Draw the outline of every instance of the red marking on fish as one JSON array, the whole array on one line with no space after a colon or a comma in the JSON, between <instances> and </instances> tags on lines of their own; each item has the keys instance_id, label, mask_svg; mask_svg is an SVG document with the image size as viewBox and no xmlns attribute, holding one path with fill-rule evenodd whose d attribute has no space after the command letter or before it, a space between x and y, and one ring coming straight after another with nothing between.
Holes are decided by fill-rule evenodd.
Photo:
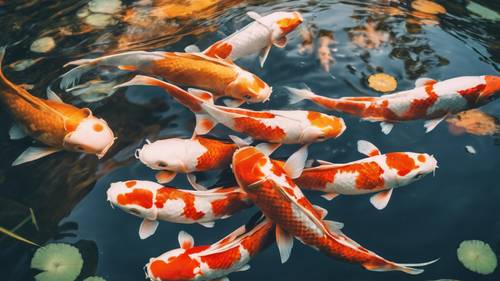
<instances>
[{"instance_id":1,"label":"red marking on fish","mask_svg":"<svg viewBox=\"0 0 500 281\"><path fill-rule=\"evenodd\" d=\"M198 220L204 217L205 213L197 210L194 203L195 201L195 196L190 193L184 192L169 188L159 188L157 192L155 200L155 206L159 208L163 208L165 204L168 200L177 200L179 199L183 201L185 205L183 211L183 215L187 218L194 220Z\"/></svg>"},{"instance_id":2,"label":"red marking on fish","mask_svg":"<svg viewBox=\"0 0 500 281\"><path fill-rule=\"evenodd\" d=\"M269 119L275 118L275 115L269 112L261 111L251 111L243 109L233 108L222 108L222 110L226 112L239 114L244 115L250 117L260 118Z\"/></svg>"},{"instance_id":3,"label":"red marking on fish","mask_svg":"<svg viewBox=\"0 0 500 281\"><path fill-rule=\"evenodd\" d=\"M413 170L419 167L415 165L415 163L414 159L404 153L396 152L394 153L390 153L386 154L386 163L389 167L398 171L398 175L400 176L404 176L411 172Z\"/></svg>"},{"instance_id":4,"label":"red marking on fish","mask_svg":"<svg viewBox=\"0 0 500 281\"><path fill-rule=\"evenodd\" d=\"M376 149L372 150L368 155L369 157L370 155L370 157L379 155L381 153Z\"/></svg>"},{"instance_id":5,"label":"red marking on fish","mask_svg":"<svg viewBox=\"0 0 500 281\"><path fill-rule=\"evenodd\" d=\"M126 187L131 188L136 185L137 182L134 180L132 181L128 181L125 183Z\"/></svg>"},{"instance_id":6,"label":"red marking on fish","mask_svg":"<svg viewBox=\"0 0 500 281\"><path fill-rule=\"evenodd\" d=\"M219 141L206 138L198 137L197 141L208 150L206 152L197 158L197 163L196 167L198 171L202 171L223 168L229 166L234 152L238 147L234 144L230 144Z\"/></svg>"},{"instance_id":7,"label":"red marking on fish","mask_svg":"<svg viewBox=\"0 0 500 281\"><path fill-rule=\"evenodd\" d=\"M247 117L239 117L234 119L234 125L236 130L250 135L256 139L263 139L267 140L271 142L280 142L286 135L285 131L279 127L272 127L266 125L262 122L253 118Z\"/></svg>"},{"instance_id":8,"label":"red marking on fish","mask_svg":"<svg viewBox=\"0 0 500 281\"><path fill-rule=\"evenodd\" d=\"M474 87L459 91L457 92L467 101L468 105L474 105L478 99L478 98L483 91L486 87L486 84L481 84Z\"/></svg>"},{"instance_id":9,"label":"red marking on fish","mask_svg":"<svg viewBox=\"0 0 500 281\"><path fill-rule=\"evenodd\" d=\"M212 201L211 203L212 211L215 216L231 215L245 208L246 208L253 204L247 199L247 195L242 192L229 192L226 198Z\"/></svg>"},{"instance_id":10,"label":"red marking on fish","mask_svg":"<svg viewBox=\"0 0 500 281\"><path fill-rule=\"evenodd\" d=\"M199 262L189 257L189 255L183 254L173 259L169 260L168 263L161 260L154 260L150 265L150 269L156 279L161 280L190 280L195 277L194 270L199 266Z\"/></svg>"},{"instance_id":11,"label":"red marking on fish","mask_svg":"<svg viewBox=\"0 0 500 281\"><path fill-rule=\"evenodd\" d=\"M230 56L232 49L233 49L231 45L226 42L222 41L219 41L212 45L209 49L204 52L205 55L218 58L225 59Z\"/></svg>"},{"instance_id":12,"label":"red marking on fish","mask_svg":"<svg viewBox=\"0 0 500 281\"><path fill-rule=\"evenodd\" d=\"M420 162L425 163L426 159L426 157L424 155L420 154L417 158Z\"/></svg>"},{"instance_id":13,"label":"red marking on fish","mask_svg":"<svg viewBox=\"0 0 500 281\"><path fill-rule=\"evenodd\" d=\"M151 191L144 189L137 188L132 191L133 192L123 194L119 194L117 197L117 202L121 205L128 205L132 204L141 206L147 209L151 208L153 204L153 194Z\"/></svg>"}]
</instances>

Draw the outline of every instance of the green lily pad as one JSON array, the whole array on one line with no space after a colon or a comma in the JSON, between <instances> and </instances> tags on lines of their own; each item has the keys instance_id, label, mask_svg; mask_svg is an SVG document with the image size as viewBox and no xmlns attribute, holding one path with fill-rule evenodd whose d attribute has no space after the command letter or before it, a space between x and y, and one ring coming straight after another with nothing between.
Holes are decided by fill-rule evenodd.
<instances>
[{"instance_id":1,"label":"green lily pad","mask_svg":"<svg viewBox=\"0 0 500 281\"><path fill-rule=\"evenodd\" d=\"M495 254L491 248L488 244L478 240L470 240L462 242L457 250L457 254L459 261L469 270L481 274L492 274L497 266L497 259Z\"/></svg>"},{"instance_id":2,"label":"green lily pad","mask_svg":"<svg viewBox=\"0 0 500 281\"><path fill-rule=\"evenodd\" d=\"M83 280L84 281L107 281L104 278L96 276L91 276L93 277L89 277Z\"/></svg>"},{"instance_id":3,"label":"green lily pad","mask_svg":"<svg viewBox=\"0 0 500 281\"><path fill-rule=\"evenodd\" d=\"M43 272L36 275L35 278L38 281L74 281L80 273L83 266L83 259L78 249L70 245L61 243L53 243L40 248L36 251L31 261L31 268L42 270Z\"/></svg>"}]
</instances>

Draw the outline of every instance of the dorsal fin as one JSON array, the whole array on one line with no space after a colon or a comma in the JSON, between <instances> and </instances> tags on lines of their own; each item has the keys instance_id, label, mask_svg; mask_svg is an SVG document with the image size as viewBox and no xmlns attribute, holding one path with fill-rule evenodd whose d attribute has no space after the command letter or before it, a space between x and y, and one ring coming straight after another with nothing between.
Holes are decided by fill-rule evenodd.
<instances>
[{"instance_id":1,"label":"dorsal fin","mask_svg":"<svg viewBox=\"0 0 500 281\"><path fill-rule=\"evenodd\" d=\"M184 231L180 231L178 235L178 239L179 245L181 248L186 250L192 248L194 245L194 240L192 236L186 232Z\"/></svg>"},{"instance_id":2,"label":"dorsal fin","mask_svg":"<svg viewBox=\"0 0 500 281\"><path fill-rule=\"evenodd\" d=\"M381 153L379 149L373 144L372 143L365 140L359 140L357 143L357 148L359 152L369 157L380 155L381 155Z\"/></svg>"}]
</instances>

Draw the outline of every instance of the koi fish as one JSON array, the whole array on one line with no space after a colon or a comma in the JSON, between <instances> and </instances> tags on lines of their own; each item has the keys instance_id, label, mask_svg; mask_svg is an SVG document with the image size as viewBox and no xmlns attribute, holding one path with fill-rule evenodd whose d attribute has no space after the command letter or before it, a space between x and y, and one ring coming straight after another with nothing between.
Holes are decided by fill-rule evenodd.
<instances>
[{"instance_id":1,"label":"koi fish","mask_svg":"<svg viewBox=\"0 0 500 281\"><path fill-rule=\"evenodd\" d=\"M323 208L312 205L291 178L297 178L302 172L307 155L307 150L302 147L288 159L283 167L275 163L265 154L254 147L249 146L237 150L233 156L232 169L238 184L247 192L248 196L261 211L267 217L276 223L276 239L282 262L286 262L290 255L293 244L293 237L306 244L333 258L339 258L346 261L359 264L368 270L377 271L390 271L394 270L401 271L411 274L418 274L424 271L415 267L427 265L436 261L417 264L401 264L387 260L366 249L339 231L343 224L323 220L327 213Z\"/></svg>"},{"instance_id":2,"label":"koi fish","mask_svg":"<svg viewBox=\"0 0 500 281\"><path fill-rule=\"evenodd\" d=\"M295 103L304 99L308 99L325 108L357 116L369 121L380 122L383 132L389 135L394 123L398 122L422 119L427 120L424 126L429 133L443 120L450 115L486 104L497 98L500 91L500 76L486 76L468 76L458 77L439 82L428 78L421 78L416 81L416 87L413 89L379 97L355 97L329 98L317 95L308 89L300 89L288 88L291 94L291 102Z\"/></svg>"},{"instance_id":3,"label":"koi fish","mask_svg":"<svg viewBox=\"0 0 500 281\"><path fill-rule=\"evenodd\" d=\"M245 192L240 187L234 187L216 188L205 191L200 191L182 190L163 186L154 182L149 181L129 180L130 181L112 183L107 191L107 199L112 205L120 208L130 214L143 218L139 231L140 238L144 239L154 234L158 225L158 220L187 224L197 223L207 227L213 227L215 220L225 219L242 210L251 207L253 204L247 197Z\"/></svg>"},{"instance_id":4,"label":"koi fish","mask_svg":"<svg viewBox=\"0 0 500 281\"><path fill-rule=\"evenodd\" d=\"M225 101L226 105L236 107L244 103L257 103L267 101L273 89L255 75L233 64L221 59L211 57L201 54L190 53L133 51L91 59L83 59L70 62L65 65L78 65L76 67L61 76L60 88L65 89L70 88L75 85L83 74L98 66L113 66L125 71L138 71L143 73L161 77L174 83L208 90L214 93L216 98L227 97L232 98Z\"/></svg>"},{"instance_id":5,"label":"koi fish","mask_svg":"<svg viewBox=\"0 0 500 281\"><path fill-rule=\"evenodd\" d=\"M183 231L179 232L178 239L180 248L171 250L158 257L150 259L149 263L145 266L147 277L154 281L208 281L212 280L217 281L230 281L226 276L231 273L251 269L248 264L253 257L265 249L274 242L274 223L261 215L256 222L254 217L249 223L240 227L224 238L211 245L198 246L194 246L194 240L192 236Z\"/></svg>"},{"instance_id":6,"label":"koi fish","mask_svg":"<svg viewBox=\"0 0 500 281\"><path fill-rule=\"evenodd\" d=\"M254 139L273 143L275 147L283 143L288 144L304 144L311 143L337 137L341 135L346 128L343 119L312 111L303 111L297 110L291 111L277 110L265 111L265 112L231 108L215 105L213 103L212 95L208 92L191 89L189 93L172 84L150 77L138 75L128 82L117 86L121 87L137 85L145 85L154 86L162 88L166 91L179 102L190 109L196 116L196 123L195 134L200 135L207 134L218 122L233 130L250 136Z\"/></svg>"},{"instance_id":7,"label":"koi fish","mask_svg":"<svg viewBox=\"0 0 500 281\"><path fill-rule=\"evenodd\" d=\"M397 152L382 154L378 148L368 141L360 140L357 145L358 151L369 157L356 161L343 164L335 164L324 161L318 161L322 164L316 167L304 169L301 175L295 179L295 183L302 189L322 191L326 193L323 197L330 200L341 194L346 195L354 195L372 193L377 193L370 198L370 202L379 210L386 207L392 195L393 189L407 185L420 179L424 176L434 171L437 167L437 160L432 156L424 153L402 152Z\"/></svg>"},{"instance_id":8,"label":"koi fish","mask_svg":"<svg viewBox=\"0 0 500 281\"><path fill-rule=\"evenodd\" d=\"M265 16L261 16L255 12L249 12L246 14L254 20L254 21L228 37L215 43L202 52L204 54L208 56L234 61L242 57L254 54L259 52L259 61L262 68L271 48L273 45L283 49L286 45L287 41L287 34L291 32L304 21L299 12L276 12ZM185 52L200 52L199 48L195 45L191 45L185 48Z\"/></svg>"},{"instance_id":9,"label":"koi fish","mask_svg":"<svg viewBox=\"0 0 500 281\"><path fill-rule=\"evenodd\" d=\"M114 142L115 138L112 131L104 120L94 117L88 108L81 109L65 103L54 92L49 92L48 100L43 99L33 96L29 92L8 80L1 70L1 62L5 54L5 48L0 48L0 85L2 89L0 93L0 99L11 114L15 122L9 132L10 138L15 140L30 136L49 147L29 147L13 162L13 166L36 160L62 150L81 152L89 154L95 154L98 158L102 158Z\"/></svg>"},{"instance_id":10,"label":"koi fish","mask_svg":"<svg viewBox=\"0 0 500 281\"><path fill-rule=\"evenodd\" d=\"M174 179L177 173L186 173L188 180L193 187L198 190L206 190L206 188L196 182L196 178L193 172L199 172L227 168L231 162L232 155L237 148L235 144L198 136L188 139L173 138L155 141L151 143L149 142L136 151L136 158L151 169L160 170L155 177L159 183L167 183Z\"/></svg>"}]
</instances>

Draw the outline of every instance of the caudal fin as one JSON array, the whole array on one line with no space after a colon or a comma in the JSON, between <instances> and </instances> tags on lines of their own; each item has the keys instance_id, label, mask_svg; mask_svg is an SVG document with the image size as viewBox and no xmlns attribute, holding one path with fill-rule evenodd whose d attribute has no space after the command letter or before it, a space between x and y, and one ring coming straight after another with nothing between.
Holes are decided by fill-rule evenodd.
<instances>
[{"instance_id":1,"label":"caudal fin","mask_svg":"<svg viewBox=\"0 0 500 281\"><path fill-rule=\"evenodd\" d=\"M420 263L410 263L406 264L400 263L389 263L391 264L385 266L381 266L363 265L366 269L373 271L401 271L407 273L407 274L416 275L420 274L424 272L424 270L416 267L421 267L429 265L434 263L438 261L440 259L439 258L434 260L426 262Z\"/></svg>"},{"instance_id":2,"label":"caudal fin","mask_svg":"<svg viewBox=\"0 0 500 281\"><path fill-rule=\"evenodd\" d=\"M290 104L294 104L306 99L312 99L312 98L317 95L313 93L309 88L301 89L289 87L283 87L289 91L289 100Z\"/></svg>"},{"instance_id":3,"label":"caudal fin","mask_svg":"<svg viewBox=\"0 0 500 281\"><path fill-rule=\"evenodd\" d=\"M127 70L132 71L143 68L153 61L165 58L162 52L132 51L118 54L100 57L93 59L82 59L69 62L64 66L77 65L77 67L69 71L61 76L60 88L65 89L73 87L78 83L82 75L93 69L95 66L113 66L123 70Z\"/></svg>"}]
</instances>

